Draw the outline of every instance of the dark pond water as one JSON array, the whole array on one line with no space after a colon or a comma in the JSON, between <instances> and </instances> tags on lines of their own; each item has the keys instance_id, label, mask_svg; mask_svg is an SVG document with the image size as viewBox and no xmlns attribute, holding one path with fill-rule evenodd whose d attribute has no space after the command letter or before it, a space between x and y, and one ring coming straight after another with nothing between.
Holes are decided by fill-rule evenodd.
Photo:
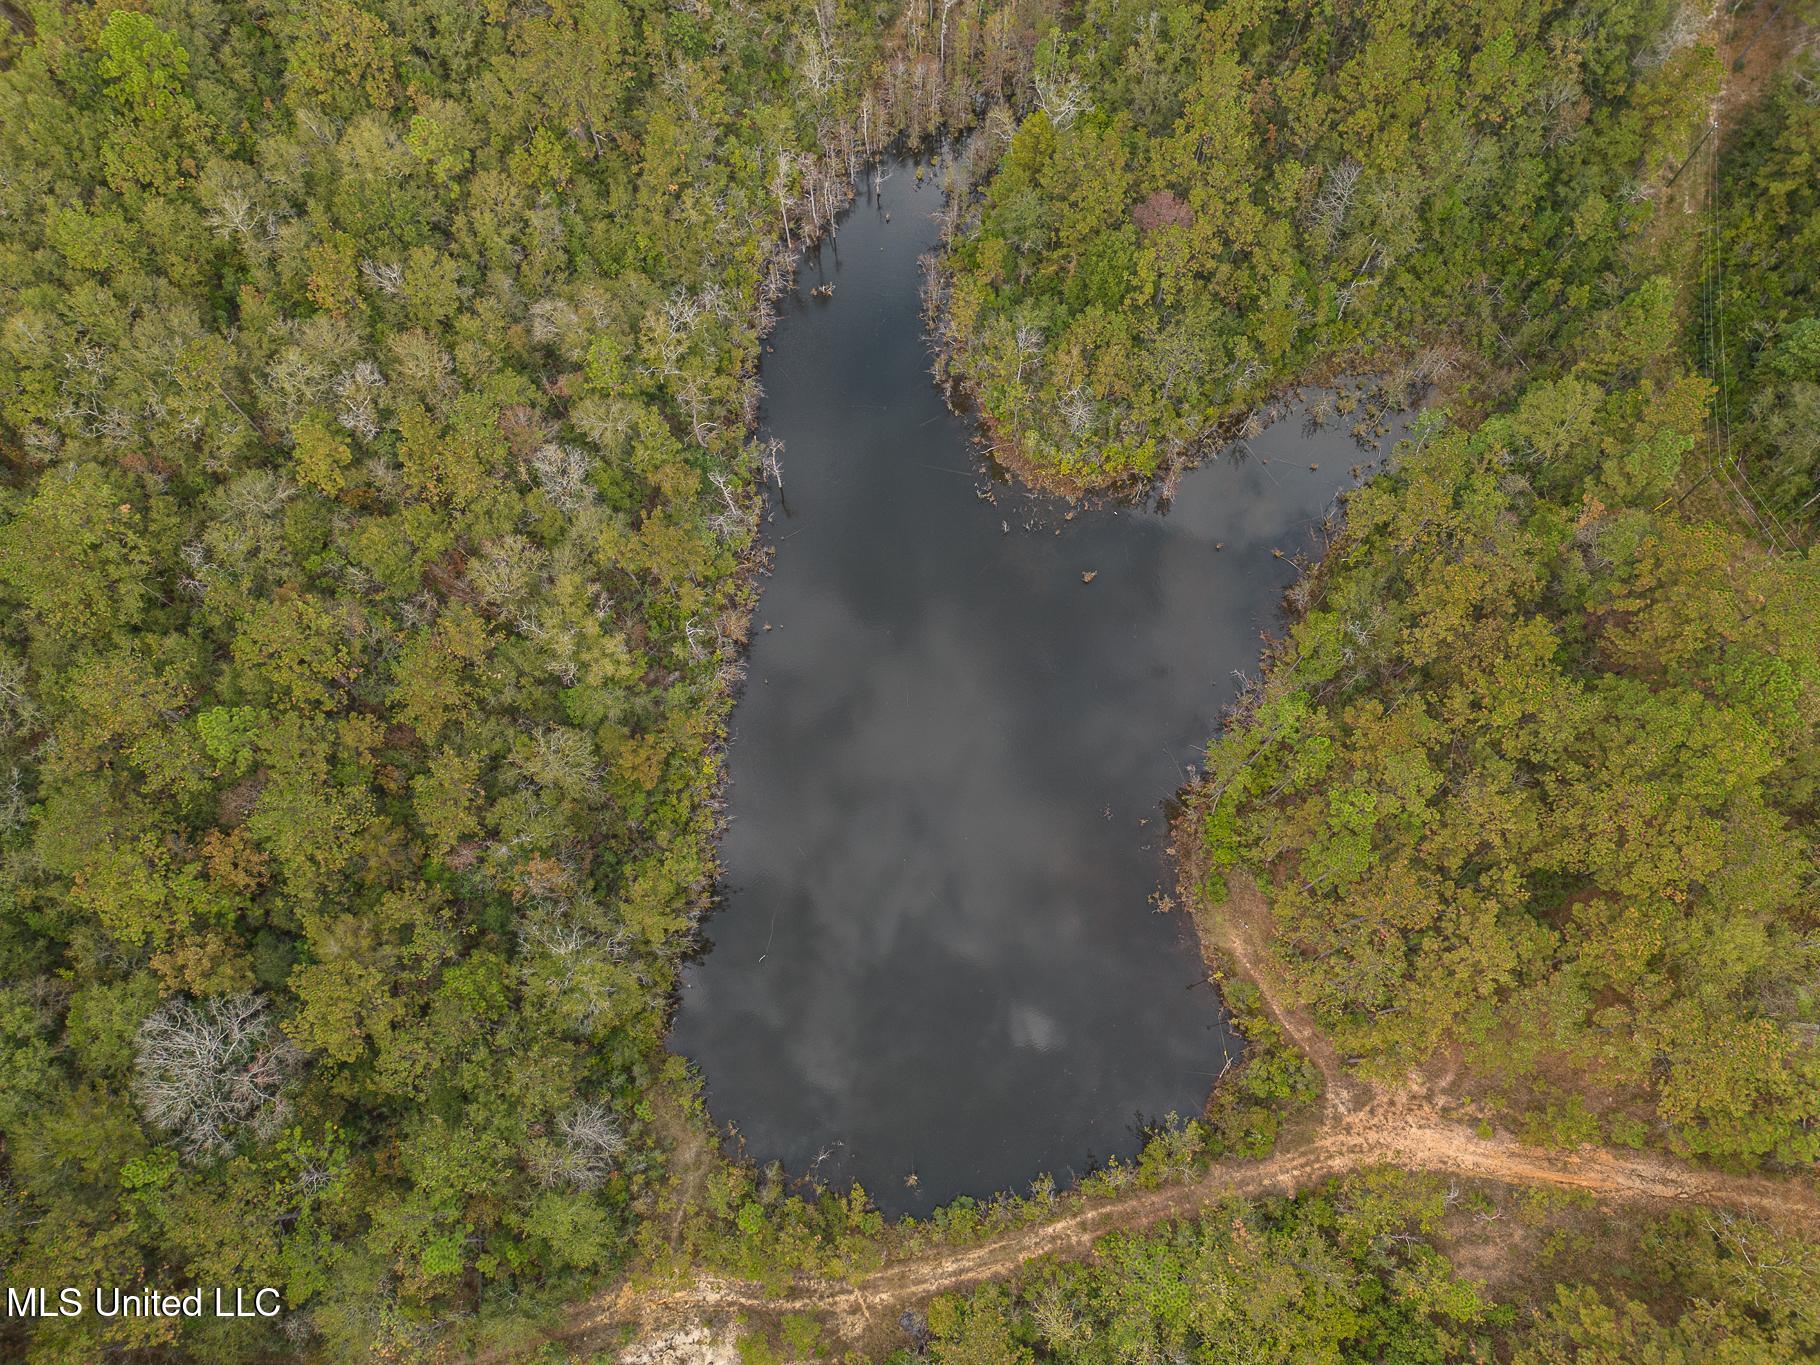
<instances>
[{"instance_id":1,"label":"dark pond water","mask_svg":"<svg viewBox=\"0 0 1820 1365\"><path fill-rule=\"evenodd\" d=\"M934 244L938 191L899 163L878 204L861 200L831 246L805 264L764 363L765 428L786 443L783 492L766 531L777 553L762 590L745 692L733 715L723 906L708 925L711 949L688 970L670 1045L701 1065L714 1119L739 1130L748 1155L839 1187L857 1178L887 1214L920 1213L956 1197L1020 1189L1045 1170L1064 1184L1107 1156L1137 1151L1145 1122L1197 1112L1238 1041L1227 1029L1185 916L1154 913L1149 897L1167 881L1165 805L1217 725L1296 571L1271 553L1305 550L1364 455L1337 424L1312 435L1292 419L1188 475L1167 509L1069 506L983 477L967 421L949 412L932 382L919 308L919 255ZM824 279L838 284L831 300L808 295Z\"/></svg>"}]
</instances>

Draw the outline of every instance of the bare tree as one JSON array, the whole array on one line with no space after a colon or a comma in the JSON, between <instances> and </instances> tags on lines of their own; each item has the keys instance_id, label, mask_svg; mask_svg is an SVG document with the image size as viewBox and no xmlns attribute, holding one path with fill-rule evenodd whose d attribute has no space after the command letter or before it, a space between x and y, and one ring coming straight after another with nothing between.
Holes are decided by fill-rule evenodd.
<instances>
[{"instance_id":1,"label":"bare tree","mask_svg":"<svg viewBox=\"0 0 1820 1365\"><path fill-rule=\"evenodd\" d=\"M594 1103L580 1106L566 1114L559 1123L559 1129L566 1145L591 1174L603 1179L614 1161L625 1151L626 1143L621 1127L605 1105Z\"/></svg>"},{"instance_id":2,"label":"bare tree","mask_svg":"<svg viewBox=\"0 0 1820 1365\"><path fill-rule=\"evenodd\" d=\"M565 513L573 513L592 499L593 493L588 478L592 461L583 450L565 443L546 443L538 448L531 458L531 463L543 492L553 505Z\"/></svg>"},{"instance_id":3,"label":"bare tree","mask_svg":"<svg viewBox=\"0 0 1820 1365\"><path fill-rule=\"evenodd\" d=\"M645 373L664 379L672 379L681 373L682 363L689 350L695 325L704 312L703 299L679 288L672 293L661 308L652 310L643 321L642 337L656 364L644 367Z\"/></svg>"},{"instance_id":4,"label":"bare tree","mask_svg":"<svg viewBox=\"0 0 1820 1365\"><path fill-rule=\"evenodd\" d=\"M1034 81L1038 104L1058 129L1068 127L1085 107L1087 102L1086 89L1082 82L1067 70L1036 74Z\"/></svg>"},{"instance_id":5,"label":"bare tree","mask_svg":"<svg viewBox=\"0 0 1820 1365\"><path fill-rule=\"evenodd\" d=\"M1017 360L1015 378L1020 385L1023 381L1027 367L1040 356L1044 339L1042 329L1033 323L1021 320L1015 328L1014 343Z\"/></svg>"},{"instance_id":6,"label":"bare tree","mask_svg":"<svg viewBox=\"0 0 1820 1365\"><path fill-rule=\"evenodd\" d=\"M403 293L404 270L402 264L397 262L379 262L369 257L361 261L360 274L369 287L386 296L397 297Z\"/></svg>"},{"instance_id":7,"label":"bare tree","mask_svg":"<svg viewBox=\"0 0 1820 1365\"><path fill-rule=\"evenodd\" d=\"M841 54L834 30L836 16L831 0L818 0L814 14L816 29L813 35L806 35L799 41L803 54L800 66L801 75L815 94L821 95L837 84L845 73L847 62Z\"/></svg>"},{"instance_id":8,"label":"bare tree","mask_svg":"<svg viewBox=\"0 0 1820 1365\"><path fill-rule=\"evenodd\" d=\"M370 359L361 359L341 374L336 383L336 393L342 402L337 417L342 426L363 440L372 440L380 431L379 400L387 384L378 366Z\"/></svg>"},{"instance_id":9,"label":"bare tree","mask_svg":"<svg viewBox=\"0 0 1820 1365\"><path fill-rule=\"evenodd\" d=\"M220 192L204 215L204 221L218 236L251 238L257 228L259 216L257 208L250 195L237 188L229 187Z\"/></svg>"},{"instance_id":10,"label":"bare tree","mask_svg":"<svg viewBox=\"0 0 1820 1365\"><path fill-rule=\"evenodd\" d=\"M945 73L946 34L950 11L958 4L960 0L940 0L940 23L938 43L938 71Z\"/></svg>"},{"instance_id":11,"label":"bare tree","mask_svg":"<svg viewBox=\"0 0 1820 1365\"><path fill-rule=\"evenodd\" d=\"M1647 70L1658 67L1698 40L1711 21L1713 7L1694 3L1694 0L1684 0L1671 23L1660 31L1654 42L1641 49L1633 60L1638 68Z\"/></svg>"},{"instance_id":12,"label":"bare tree","mask_svg":"<svg viewBox=\"0 0 1820 1365\"><path fill-rule=\"evenodd\" d=\"M719 538L728 539L749 528L756 519L756 507L738 496L730 478L723 471L715 470L708 474L709 481L719 494L723 503L723 510L708 518L709 527Z\"/></svg>"},{"instance_id":13,"label":"bare tree","mask_svg":"<svg viewBox=\"0 0 1820 1365\"><path fill-rule=\"evenodd\" d=\"M604 1104L592 1103L581 1105L562 1116L557 1125L560 1140L540 1150L531 1160L534 1173L544 1185L565 1185L582 1190L592 1190L600 1187L611 1173L627 1145L621 1126Z\"/></svg>"},{"instance_id":14,"label":"bare tree","mask_svg":"<svg viewBox=\"0 0 1820 1365\"><path fill-rule=\"evenodd\" d=\"M495 608L503 608L514 604L527 595L540 580L546 555L541 548L520 535L510 533L485 544L484 548L468 560L467 580L486 604Z\"/></svg>"},{"instance_id":15,"label":"bare tree","mask_svg":"<svg viewBox=\"0 0 1820 1365\"><path fill-rule=\"evenodd\" d=\"M630 941L621 925L609 934L601 931L602 908L584 896L537 903L520 921L518 932L522 949L517 968L526 988L548 1003L567 1027L587 1036L609 1015L623 987L623 980L614 969L630 952Z\"/></svg>"},{"instance_id":16,"label":"bare tree","mask_svg":"<svg viewBox=\"0 0 1820 1365\"><path fill-rule=\"evenodd\" d=\"M148 1120L177 1139L186 1157L196 1158L220 1155L233 1147L237 1132L245 1127L261 1138L275 1133L288 1112L281 1090L301 1067L302 1055L269 1021L267 1002L254 991L200 1001L174 997L143 1021L136 1037L133 1091Z\"/></svg>"},{"instance_id":17,"label":"bare tree","mask_svg":"<svg viewBox=\"0 0 1820 1365\"><path fill-rule=\"evenodd\" d=\"M1567 75L1556 75L1541 91L1536 101L1545 129L1545 145L1551 150L1570 140L1586 120L1590 103L1577 80Z\"/></svg>"},{"instance_id":18,"label":"bare tree","mask_svg":"<svg viewBox=\"0 0 1820 1365\"><path fill-rule=\"evenodd\" d=\"M788 195L790 186L791 173L795 165L794 158L780 148L776 155L771 190L777 197L787 251L794 251L790 227Z\"/></svg>"},{"instance_id":19,"label":"bare tree","mask_svg":"<svg viewBox=\"0 0 1820 1365\"><path fill-rule=\"evenodd\" d=\"M723 427L721 422L708 419L704 414L717 410L717 402L704 388L701 382L692 375L677 385L676 398L689 415L691 436L697 446L705 450L710 448L710 440Z\"/></svg>"},{"instance_id":20,"label":"bare tree","mask_svg":"<svg viewBox=\"0 0 1820 1365\"><path fill-rule=\"evenodd\" d=\"M9 833L24 826L30 806L21 783L21 771L17 765L9 766L5 779L0 782L0 834Z\"/></svg>"},{"instance_id":21,"label":"bare tree","mask_svg":"<svg viewBox=\"0 0 1820 1365\"><path fill-rule=\"evenodd\" d=\"M908 0L902 22L908 41L911 52L920 52L921 39L927 20L927 0Z\"/></svg>"},{"instance_id":22,"label":"bare tree","mask_svg":"<svg viewBox=\"0 0 1820 1365\"><path fill-rule=\"evenodd\" d=\"M515 748L511 761L528 783L542 791L555 792L578 799L592 795L598 788L599 761L592 740L581 730L552 724L540 727L531 735L529 744Z\"/></svg>"},{"instance_id":23,"label":"bare tree","mask_svg":"<svg viewBox=\"0 0 1820 1365\"><path fill-rule=\"evenodd\" d=\"M1309 217L1311 234L1323 252L1328 251L1338 238L1351 205L1361 173L1361 164L1347 157L1329 170L1311 207Z\"/></svg>"}]
</instances>

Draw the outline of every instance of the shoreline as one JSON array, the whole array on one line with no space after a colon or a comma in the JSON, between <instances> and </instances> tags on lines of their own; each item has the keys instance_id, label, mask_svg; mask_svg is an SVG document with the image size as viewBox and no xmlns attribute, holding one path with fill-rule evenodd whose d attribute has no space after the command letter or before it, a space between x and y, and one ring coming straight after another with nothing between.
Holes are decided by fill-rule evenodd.
<instances>
[{"instance_id":1,"label":"shoreline","mask_svg":"<svg viewBox=\"0 0 1820 1365\"><path fill-rule=\"evenodd\" d=\"M741 630L730 633L725 664L730 680L720 699L711 810L712 880L692 916L698 939L680 962L695 962L712 949L700 928L724 907L725 868L719 853L727 827L727 723L744 690L747 654L756 624L762 576L770 572L777 547L765 534L773 492L761 466L753 496L763 500L751 543L735 572L731 609L737 614ZM992 454L989 419L975 406L959 379L942 377L939 364L931 378L945 405L973 427L971 438L982 476L1016 481L1028 492L1076 501L1100 498L1130 506L1154 494L1165 502L1188 471L1287 415L1303 391L1320 383L1321 375L1284 387L1268 404L1231 420L1231 434L1219 445L1208 445L1164 474L1114 487L1062 489L1046 482L1032 466L1027 477ZM1178 889L1168 908L1187 912L1199 956L1220 996L1222 1016L1233 1021L1242 1050L1230 1059L1201 1099L1199 1115L1210 1116L1256 1054L1253 1040L1235 1026L1239 1016L1219 981L1226 959L1188 890L1198 876L1183 823L1194 817L1197 780L1171 793L1159 793L1159 801L1178 804L1164 851L1167 867L1161 881ZM845 198L813 238L789 248L775 240L755 306L760 326L751 379L755 383L769 349L764 342L780 319L771 307L792 290L811 251L824 249L865 194L875 160L844 182ZM695 1139L711 1144L716 1158L755 1173L759 1164L744 1152L738 1128L714 1120L706 1099L706 1078L695 1060L670 1048L681 997L680 976L667 1001L661 1047L663 1056L687 1068L680 1099L703 1120ZM932 152L927 143L898 150L898 160L939 169L953 152L951 142ZM806 1195L826 1191L812 1175L788 1174L788 1187ZM1375 376L1366 376L1340 390L1357 398L1381 388ZM1292 585L1281 608L1285 626L1299 615ZM1023 1197L1010 1188L969 1200L976 1204ZM760 433L755 402L749 406L748 449L760 449L750 439ZM940 337L924 308L925 339L933 350ZM1260 650L1260 663L1267 664L1281 639L1271 639ZM1249 700L1244 693L1234 700L1228 714L1242 711ZM926 1227L940 1209L913 1219ZM1305 571L1319 573L1318 558Z\"/></svg>"}]
</instances>

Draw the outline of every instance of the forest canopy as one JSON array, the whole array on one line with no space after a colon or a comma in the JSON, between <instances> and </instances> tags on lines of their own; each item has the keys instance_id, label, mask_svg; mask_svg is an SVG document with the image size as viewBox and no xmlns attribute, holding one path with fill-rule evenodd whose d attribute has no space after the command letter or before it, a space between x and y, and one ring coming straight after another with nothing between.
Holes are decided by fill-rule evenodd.
<instances>
[{"instance_id":1,"label":"forest canopy","mask_svg":"<svg viewBox=\"0 0 1820 1365\"><path fill-rule=\"evenodd\" d=\"M326 1L277 7L169 2L30 6L0 45L0 989L0 1255L14 1284L274 1284L284 1292L285 1326L191 1323L184 1344L203 1356L316 1347L334 1358L422 1341L438 1322L559 1298L622 1262L663 1167L648 1108L675 974L712 875L713 787L759 473L746 439L764 294L782 280L773 238L826 227L828 190L858 154L859 79L876 47L878 15L826 5L686 6L616 0L555 7ZM89 1318L38 1336L42 1356L74 1360L165 1340L167 1324ZM895 114L869 92L873 134Z\"/></svg>"},{"instance_id":2,"label":"forest canopy","mask_svg":"<svg viewBox=\"0 0 1820 1365\"><path fill-rule=\"evenodd\" d=\"M1701 140L1725 74L1701 17L1666 0L1312 3L810 3L99 0L6 7L0 41L0 1252L14 1284L274 1284L283 1324L86 1319L0 1341L44 1361L163 1349L203 1358L404 1356L571 1300L645 1253L727 1241L740 1274L778 1274L880 1230L863 1194L784 1197L785 1181L722 1161L663 1238L650 1213L675 1192L665 1125L690 1099L662 1043L679 967L711 896L723 726L744 633L764 465L751 442L758 353L795 246L829 229L857 169L891 140L977 125L934 298L948 372L977 397L998 454L1036 477L1098 487L1171 467L1297 380L1369 366L1395 400L1440 394L1385 473L1358 492L1265 677L1212 747L1192 826L1206 864L1263 879L1297 999L1364 1073L1457 1061L1475 1096L1538 1142L1654 1145L1726 1166L1809 1170L1820 1155L1820 912L1814 896L1820 621L1812 556L1820 384L1814 59L1797 56L1719 139ZM1244 1205L931 1310L923 1346L937 1359L1120 1359L1217 1342L1363 1358L1442 1359L1511 1325L1431 1242L1448 1195L1365 1176L1296 1201ZM1812 1314L1770 1307L1758 1245L1683 1219L1640 1261L1688 1311L1658 1314L1610 1284L1568 1284L1520 1344L1524 1360L1813 1351ZM1771 1249L1812 1281L1812 1248Z\"/></svg>"},{"instance_id":3,"label":"forest canopy","mask_svg":"<svg viewBox=\"0 0 1820 1365\"><path fill-rule=\"evenodd\" d=\"M1306 5L1278 0L1218 5L1089 0L1080 22L1036 54L1037 100L992 168L976 222L954 242L944 335L951 369L979 399L1000 455L1043 476L1091 486L1142 475L1197 449L1290 381L1338 363L1394 367L1401 395L1438 376L1461 348L1480 366L1525 367L1570 344L1586 319L1610 302L1610 272L1651 214L1656 192L1676 169L1717 82L1716 61L1672 0L1609 0L1592 8L1541 0L1469 6L1411 0Z\"/></svg>"},{"instance_id":4,"label":"forest canopy","mask_svg":"<svg viewBox=\"0 0 1820 1365\"><path fill-rule=\"evenodd\" d=\"M1810 1167L1820 1156L1820 998L1816 998L1815 781L1820 772L1820 580L1792 529L1812 478L1784 424L1807 396L1799 358L1812 302L1811 257L1782 247L1813 231L1816 205L1792 170L1812 116L1812 57L1797 53L1787 74L1749 115L1722 177L1757 185L1758 197L1651 222L1651 193L1620 194L1635 217L1598 241L1596 287L1568 288L1550 345L1507 379L1508 397L1449 402L1422 415L1388 471L1347 500L1344 530L1292 596L1302 611L1262 685L1211 750L1201 834L1217 870L1244 863L1266 875L1288 975L1343 1054L1381 1077L1442 1057L1464 1062L1475 1091L1537 1140L1655 1145L1728 1164ZM1600 172L1646 190L1660 154L1610 145ZM1721 286L1740 325L1724 360L1711 323ZM1563 247L1523 267L1565 271L1579 248Z\"/></svg>"},{"instance_id":5,"label":"forest canopy","mask_svg":"<svg viewBox=\"0 0 1820 1365\"><path fill-rule=\"evenodd\" d=\"M1091 1262L1040 1262L1005 1285L937 1298L926 1313L922 1358L944 1365L1009 1362L1248 1361L1381 1361L1508 1360L1526 1365L1574 1361L1801 1361L1820 1348L1820 1318L1814 1313L1820 1246L1805 1238L1740 1219L1692 1211L1642 1220L1620 1270L1596 1260L1601 1243L1584 1230L1585 1211L1536 1203L1499 1204L1484 1192L1391 1172L1373 1172L1334 1182L1292 1200L1232 1201L1193 1220L1104 1238ZM1499 1249L1472 1258L1510 1283L1491 1291L1461 1271L1462 1255L1490 1233ZM1533 1255L1562 1277L1547 1289L1535 1285L1521 1262Z\"/></svg>"}]
</instances>

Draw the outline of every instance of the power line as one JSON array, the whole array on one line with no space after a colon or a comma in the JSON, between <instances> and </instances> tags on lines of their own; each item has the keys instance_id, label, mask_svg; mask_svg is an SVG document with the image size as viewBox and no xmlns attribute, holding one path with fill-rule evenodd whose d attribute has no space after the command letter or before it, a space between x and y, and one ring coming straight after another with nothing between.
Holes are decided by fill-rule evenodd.
<instances>
[{"instance_id":1,"label":"power line","mask_svg":"<svg viewBox=\"0 0 1820 1365\"><path fill-rule=\"evenodd\" d=\"M1719 471L1742 505L1750 521L1768 538L1773 549L1786 539L1791 549L1799 546L1765 502L1760 508L1754 483L1733 447L1730 414L1730 381L1728 348L1726 343L1723 220L1721 189L1721 110L1715 105L1703 143L1710 141L1708 202L1709 250L1707 254L1704 309L1708 366L1716 391L1713 426L1713 449Z\"/></svg>"}]
</instances>

